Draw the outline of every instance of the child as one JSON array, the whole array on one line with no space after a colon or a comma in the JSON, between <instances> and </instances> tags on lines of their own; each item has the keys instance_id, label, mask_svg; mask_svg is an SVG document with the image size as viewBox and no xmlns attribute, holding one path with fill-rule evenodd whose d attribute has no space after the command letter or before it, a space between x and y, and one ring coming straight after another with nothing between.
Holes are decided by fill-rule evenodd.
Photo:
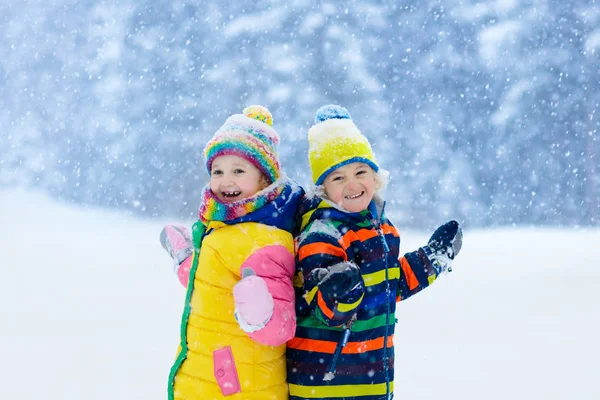
<instances>
[{"instance_id":1,"label":"child","mask_svg":"<svg viewBox=\"0 0 600 400\"><path fill-rule=\"evenodd\" d=\"M168 399L172 399L288 400L285 359L286 341L293 337L295 326L294 294L292 282L295 267L293 238L294 216L303 193L302 189L281 172L277 154L278 135L272 127L272 116L266 108L252 105L241 114L231 116L206 145L204 153L210 180L202 195L198 221L193 225L193 244L187 231L182 226L168 225L161 233L161 242L175 261L180 281L188 287L182 319L180 349L169 376Z\"/></svg>"},{"instance_id":2,"label":"child","mask_svg":"<svg viewBox=\"0 0 600 400\"><path fill-rule=\"evenodd\" d=\"M302 232L298 238L296 283L302 295L297 297L297 328L295 337L288 343L288 379L291 400L310 399L379 400L390 399L393 393L395 308L397 301L404 300L430 285L439 275L447 270L461 246L462 233L456 221L451 221L437 229L427 245L399 259L400 240L398 231L385 216L384 203L377 193L384 183L370 144L354 124L345 108L331 105L323 107L317 112L316 123L309 131L309 161L313 180L318 190L314 196L308 196L299 208Z\"/></svg>"}]
</instances>

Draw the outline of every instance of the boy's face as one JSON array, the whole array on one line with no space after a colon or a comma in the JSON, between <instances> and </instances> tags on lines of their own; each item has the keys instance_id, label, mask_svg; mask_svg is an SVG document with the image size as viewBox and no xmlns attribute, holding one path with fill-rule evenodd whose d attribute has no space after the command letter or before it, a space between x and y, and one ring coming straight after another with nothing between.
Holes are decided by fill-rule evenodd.
<instances>
[{"instance_id":1,"label":"boy's face","mask_svg":"<svg viewBox=\"0 0 600 400\"><path fill-rule=\"evenodd\" d=\"M226 203L238 201L252 196L268 186L268 182L260 170L251 163L245 159L234 155L225 155L215 158L211 166L210 183L210 188L214 195L222 202Z\"/></svg>"},{"instance_id":2,"label":"boy's face","mask_svg":"<svg viewBox=\"0 0 600 400\"><path fill-rule=\"evenodd\" d=\"M349 212L359 212L367 209L375 193L377 184L374 170L365 163L355 162L343 166L336 169L328 175L323 184L325 193L329 199Z\"/></svg>"}]
</instances>

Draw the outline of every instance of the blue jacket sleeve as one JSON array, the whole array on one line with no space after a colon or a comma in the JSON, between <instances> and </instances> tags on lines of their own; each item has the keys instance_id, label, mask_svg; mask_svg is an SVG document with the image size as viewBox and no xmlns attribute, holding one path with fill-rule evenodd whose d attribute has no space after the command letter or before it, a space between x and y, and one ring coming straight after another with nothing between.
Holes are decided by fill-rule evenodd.
<instances>
[{"instance_id":1,"label":"blue jacket sleeve","mask_svg":"<svg viewBox=\"0 0 600 400\"><path fill-rule=\"evenodd\" d=\"M335 237L323 232L312 232L302 238L298 243L297 261L303 277L304 293L304 298L314 314L322 323L328 326L338 326L342 325L352 318L361 302L364 295L364 284L360 270L349 258L346 252Z\"/></svg>"},{"instance_id":2,"label":"blue jacket sleeve","mask_svg":"<svg viewBox=\"0 0 600 400\"><path fill-rule=\"evenodd\" d=\"M416 251L406 253L400 260L400 276L397 301L404 300L426 288L434 282L438 276L429 259L423 250L420 248Z\"/></svg>"}]
</instances>

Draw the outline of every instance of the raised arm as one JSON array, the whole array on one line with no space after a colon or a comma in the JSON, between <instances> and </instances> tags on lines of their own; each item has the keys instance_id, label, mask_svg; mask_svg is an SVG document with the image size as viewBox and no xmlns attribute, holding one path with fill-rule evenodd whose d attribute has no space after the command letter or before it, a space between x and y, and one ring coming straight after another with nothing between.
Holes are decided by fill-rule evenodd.
<instances>
[{"instance_id":1,"label":"raised arm","mask_svg":"<svg viewBox=\"0 0 600 400\"><path fill-rule=\"evenodd\" d=\"M193 256L193 249L194 249L191 236L187 228L182 225L175 224L166 225L161 231L160 236L160 241L162 246L169 254L173 260L173 267L181 284L185 287L187 287Z\"/></svg>"},{"instance_id":2,"label":"raised arm","mask_svg":"<svg viewBox=\"0 0 600 400\"><path fill-rule=\"evenodd\" d=\"M453 259L460 251L462 247L462 230L457 221L449 221L438 228L430 238L427 245L415 251L406 254L400 259L401 275L397 301L404 300L417 293L430 285L442 274L451 271L451 264Z\"/></svg>"}]
</instances>

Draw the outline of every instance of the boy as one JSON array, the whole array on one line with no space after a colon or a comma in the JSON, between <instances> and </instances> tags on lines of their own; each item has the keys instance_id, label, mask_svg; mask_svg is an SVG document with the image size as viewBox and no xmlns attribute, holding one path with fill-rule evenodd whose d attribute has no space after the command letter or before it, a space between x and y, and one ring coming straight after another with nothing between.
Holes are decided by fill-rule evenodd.
<instances>
[{"instance_id":1,"label":"boy","mask_svg":"<svg viewBox=\"0 0 600 400\"><path fill-rule=\"evenodd\" d=\"M313 180L317 188L315 195L306 197L299 209L302 232L298 238L297 273L294 281L297 291L297 326L295 338L288 342L287 357L290 399L389 400L393 394L395 308L396 302L407 298L427 287L442 273L447 271L462 242L462 233L456 221L451 221L438 228L427 245L399 259L400 236L397 230L385 216L385 204L377 193L384 183L380 169L369 143L354 124L346 108L330 105L317 110L316 123L309 131L309 160Z\"/></svg>"}]
</instances>

